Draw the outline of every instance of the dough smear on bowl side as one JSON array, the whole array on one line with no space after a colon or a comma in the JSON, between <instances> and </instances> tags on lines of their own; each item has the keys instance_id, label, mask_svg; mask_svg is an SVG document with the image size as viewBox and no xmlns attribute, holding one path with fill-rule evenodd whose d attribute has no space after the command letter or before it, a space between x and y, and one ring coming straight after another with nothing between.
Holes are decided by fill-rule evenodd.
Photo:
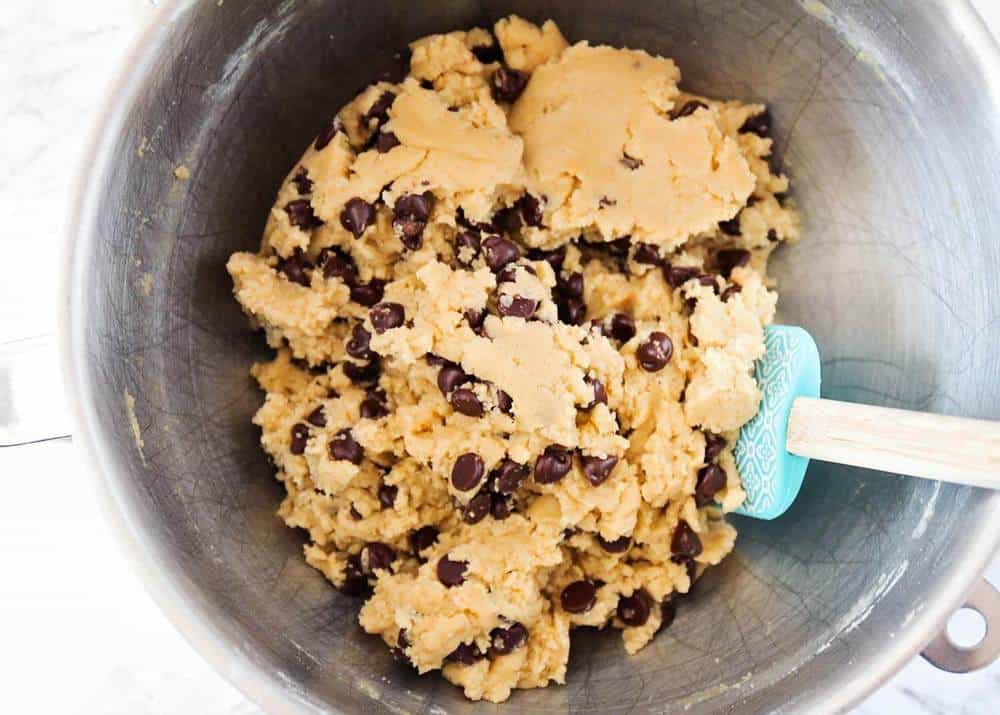
<instances>
[{"instance_id":1,"label":"dough smear on bowl side","mask_svg":"<svg viewBox=\"0 0 1000 715\"><path fill-rule=\"evenodd\" d=\"M769 117L764 106L696 97L679 90L680 72L671 61L641 51L568 44L552 21L538 27L512 15L492 28L430 36L414 42L399 64L344 107L313 142L282 184L258 253L235 253L228 262L236 297L278 354L252 371L267 397L254 419L287 494L278 511L288 525L309 531L306 559L345 593L365 598L359 622L420 673L439 669L470 698L504 701L513 690L564 682L573 626L621 628L627 653L638 652L674 615L674 598L733 548L736 532L722 517L744 498L731 450L741 426L755 414L761 396L751 373L778 298L765 277L767 257L779 243L799 239L799 218L786 200L787 179L769 168Z\"/></svg>"}]
</instances>

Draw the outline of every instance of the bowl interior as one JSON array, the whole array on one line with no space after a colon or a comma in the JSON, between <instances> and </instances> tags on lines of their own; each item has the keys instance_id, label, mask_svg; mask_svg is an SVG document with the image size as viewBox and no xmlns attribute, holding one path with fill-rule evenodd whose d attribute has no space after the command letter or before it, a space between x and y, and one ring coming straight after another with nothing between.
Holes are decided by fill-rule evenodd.
<instances>
[{"instance_id":1,"label":"bowl interior","mask_svg":"<svg viewBox=\"0 0 1000 715\"><path fill-rule=\"evenodd\" d=\"M802 244L780 250L775 262L781 321L808 327L821 348L825 397L980 417L1000 417L1000 322L991 311L999 303L995 166L1000 165L998 94L986 73L993 56L975 16L960 2L737 0L698 2L511 1L383 2L203 2L178 5L152 34L129 73L134 82L108 124L75 249L70 311L81 400L105 475L150 564L251 673L235 680L270 679L292 709L472 712L458 691L436 676L417 678L394 665L386 649L356 625L357 602L337 594L301 557L302 538L273 515L281 495L249 421L261 399L247 372L263 348L234 301L224 265L230 252L255 248L277 185L321 125L401 46L422 34L485 24L513 10L534 20L555 18L569 39L637 47L676 58L690 89L714 96L766 101L775 115L776 160L789 174L807 226ZM816 463L792 512L772 524L738 519L738 550L697 585L695 597L682 602L676 623L636 657L625 656L618 638L596 632L576 632L567 686L514 694L517 711L760 711L841 705L886 674L907 644L904 635L942 608L942 584L968 584L975 543L996 537L998 495ZM137 446L126 395L132 399L142 447ZM188 166L190 180L175 180L173 169Z\"/></svg>"}]
</instances>

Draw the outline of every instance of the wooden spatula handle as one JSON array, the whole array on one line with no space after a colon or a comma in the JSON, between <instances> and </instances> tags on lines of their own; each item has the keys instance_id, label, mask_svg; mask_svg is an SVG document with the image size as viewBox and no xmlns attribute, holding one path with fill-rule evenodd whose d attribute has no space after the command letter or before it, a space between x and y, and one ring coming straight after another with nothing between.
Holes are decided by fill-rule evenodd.
<instances>
[{"instance_id":1,"label":"wooden spatula handle","mask_svg":"<svg viewBox=\"0 0 1000 715\"><path fill-rule=\"evenodd\" d=\"M794 401L789 418L786 448L791 453L819 460L944 481L995 489L1000 489L1000 422L969 419L820 399L800 397Z\"/></svg>"}]
</instances>

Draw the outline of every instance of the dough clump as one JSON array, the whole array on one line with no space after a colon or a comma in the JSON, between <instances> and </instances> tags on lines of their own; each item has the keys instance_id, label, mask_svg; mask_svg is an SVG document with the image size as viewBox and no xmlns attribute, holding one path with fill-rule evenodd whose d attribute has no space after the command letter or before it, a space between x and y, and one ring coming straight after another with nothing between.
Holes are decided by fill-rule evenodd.
<instances>
[{"instance_id":1,"label":"dough clump","mask_svg":"<svg viewBox=\"0 0 1000 715\"><path fill-rule=\"evenodd\" d=\"M740 427L756 413L761 396L752 374L777 297L765 276L768 256L778 244L799 239L799 219L786 197L788 180L770 169L769 117L764 106L695 96L679 90L680 72L672 61L636 50L568 43L551 20L540 27L512 15L487 29L430 36L411 43L407 66L382 75L337 114L283 181L257 253L235 253L228 262L236 297L277 355L251 371L267 395L254 420L287 494L278 512L288 525L308 531L305 558L344 592L364 598L360 624L420 673L439 669L470 698L505 701L513 690L565 682L572 627L620 628L627 653L638 652L673 615L672 598L733 549L736 532L723 518L745 498L732 452Z\"/></svg>"}]
</instances>

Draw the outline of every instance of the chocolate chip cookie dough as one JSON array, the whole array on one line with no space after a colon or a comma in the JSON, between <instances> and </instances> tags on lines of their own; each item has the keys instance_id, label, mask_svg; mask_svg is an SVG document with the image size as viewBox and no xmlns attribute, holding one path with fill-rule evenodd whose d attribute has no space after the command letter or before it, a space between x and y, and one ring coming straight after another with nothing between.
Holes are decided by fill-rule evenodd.
<instances>
[{"instance_id":1,"label":"chocolate chip cookie dough","mask_svg":"<svg viewBox=\"0 0 1000 715\"><path fill-rule=\"evenodd\" d=\"M345 593L364 598L359 622L420 673L439 669L470 698L504 701L513 690L564 682L572 627L620 628L627 653L635 653L672 619L677 597L732 549L736 534L722 517L744 498L731 450L741 426L755 414L761 397L751 373L777 300L764 275L768 256L778 244L799 238L798 218L785 199L788 181L768 167L770 118L764 106L696 97L679 89L680 71L670 60L635 50L567 43L554 23L533 24L511 16L493 27L432 36L413 42L399 67L365 89L324 128L282 184L258 253L234 253L228 264L238 300L278 353L252 371L267 396L254 420L288 494L278 511L288 525L308 531L305 558Z\"/></svg>"}]
</instances>

